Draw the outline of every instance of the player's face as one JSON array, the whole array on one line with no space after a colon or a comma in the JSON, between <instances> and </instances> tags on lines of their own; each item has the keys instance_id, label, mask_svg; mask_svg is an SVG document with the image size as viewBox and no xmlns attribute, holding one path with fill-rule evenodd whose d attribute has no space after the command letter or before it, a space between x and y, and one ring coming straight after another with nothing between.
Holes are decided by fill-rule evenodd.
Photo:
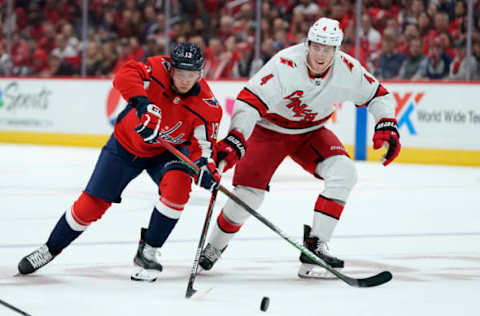
<instances>
[{"instance_id":1,"label":"player's face","mask_svg":"<svg viewBox=\"0 0 480 316\"><path fill-rule=\"evenodd\" d=\"M182 69L172 68L172 76L174 87L179 93L185 93L189 91L193 86L200 78L200 71L194 71L186 70Z\"/></svg>"},{"instance_id":2,"label":"player's face","mask_svg":"<svg viewBox=\"0 0 480 316\"><path fill-rule=\"evenodd\" d=\"M312 71L319 74L323 73L329 66L333 58L335 51L335 47L313 42L312 41L308 47L307 61Z\"/></svg>"}]
</instances>

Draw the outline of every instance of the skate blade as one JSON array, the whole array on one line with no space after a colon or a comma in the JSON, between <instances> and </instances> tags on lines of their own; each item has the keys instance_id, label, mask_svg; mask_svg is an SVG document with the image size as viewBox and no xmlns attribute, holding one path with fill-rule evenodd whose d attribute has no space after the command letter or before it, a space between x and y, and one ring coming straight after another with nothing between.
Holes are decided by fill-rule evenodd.
<instances>
[{"instance_id":1,"label":"skate blade","mask_svg":"<svg viewBox=\"0 0 480 316\"><path fill-rule=\"evenodd\" d=\"M149 269L145 269L141 267L135 267L133 272L131 275L131 280L136 281L148 282L152 282L156 281L157 278L161 271Z\"/></svg>"},{"instance_id":2,"label":"skate blade","mask_svg":"<svg viewBox=\"0 0 480 316\"><path fill-rule=\"evenodd\" d=\"M337 277L333 274L327 270L317 265L307 264L303 263L300 267L298 272L298 276L301 278L306 279L337 279ZM340 269L336 269L334 270L338 270Z\"/></svg>"}]
</instances>

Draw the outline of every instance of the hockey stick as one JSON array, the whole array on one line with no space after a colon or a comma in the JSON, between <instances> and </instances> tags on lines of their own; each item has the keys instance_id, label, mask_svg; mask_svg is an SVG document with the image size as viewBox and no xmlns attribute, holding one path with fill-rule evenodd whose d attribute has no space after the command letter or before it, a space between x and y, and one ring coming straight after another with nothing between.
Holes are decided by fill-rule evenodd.
<instances>
[{"instance_id":1,"label":"hockey stick","mask_svg":"<svg viewBox=\"0 0 480 316\"><path fill-rule=\"evenodd\" d=\"M0 304L1 304L14 311L22 315L29 316L31 315L27 313L6 302L0 299Z\"/></svg>"},{"instance_id":2,"label":"hockey stick","mask_svg":"<svg viewBox=\"0 0 480 316\"><path fill-rule=\"evenodd\" d=\"M199 260L206 238L208 229L213 211L216 198L218 191L219 190L215 190L212 194L210 200L207 212L199 242L194 260L191 271L187 287L185 297L188 298L192 297L197 291L193 288L193 284L195 280L198 270Z\"/></svg>"},{"instance_id":3,"label":"hockey stick","mask_svg":"<svg viewBox=\"0 0 480 316\"><path fill-rule=\"evenodd\" d=\"M330 267L326 262L319 258L311 251L299 243L290 238L271 222L257 212L225 187L220 184L218 190L223 193L268 227L293 246L299 250L318 265L325 269L349 285L355 287L372 287L384 284L392 279L392 274L388 271L384 271L370 277L364 278L352 278ZM196 172L199 168L186 156L168 142L161 138L157 140L168 150L184 162L188 166Z\"/></svg>"}]
</instances>

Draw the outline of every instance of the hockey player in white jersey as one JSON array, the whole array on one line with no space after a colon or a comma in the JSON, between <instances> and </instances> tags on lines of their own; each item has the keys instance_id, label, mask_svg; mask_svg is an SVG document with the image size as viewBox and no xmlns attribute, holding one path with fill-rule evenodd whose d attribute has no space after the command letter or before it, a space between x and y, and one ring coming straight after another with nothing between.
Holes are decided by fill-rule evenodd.
<instances>
[{"instance_id":1,"label":"hockey player in white jersey","mask_svg":"<svg viewBox=\"0 0 480 316\"><path fill-rule=\"evenodd\" d=\"M366 106L376 122L373 144L374 149L379 149L385 144L387 148L383 163L386 167L398 155L401 147L394 112L394 100L385 88L352 57L339 50L343 37L338 21L327 18L321 18L310 27L306 42L282 50L270 59L257 74L251 78L236 99L228 136L216 145L217 162L226 161L226 170L236 165L233 181L234 193L254 209L259 208L269 187L270 179L285 157L289 156L309 173L324 181L325 185L314 204L312 226L304 225L304 245L321 258L333 268L343 268L344 262L328 253L327 244L339 220L349 195L357 180L356 170L343 145L333 132L323 126L334 112L334 105L349 100L359 106ZM229 199L219 215L200 258L200 265L205 270L210 270L250 214ZM300 258L301 266L298 275L302 277L328 277L321 271L317 271L309 258L302 254Z\"/></svg>"}]
</instances>

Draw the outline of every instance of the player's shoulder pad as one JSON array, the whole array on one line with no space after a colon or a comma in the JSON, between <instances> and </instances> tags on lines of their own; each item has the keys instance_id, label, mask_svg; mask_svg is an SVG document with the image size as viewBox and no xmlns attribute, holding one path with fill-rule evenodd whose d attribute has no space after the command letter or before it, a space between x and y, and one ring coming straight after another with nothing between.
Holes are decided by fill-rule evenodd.
<instances>
[{"instance_id":1,"label":"player's shoulder pad","mask_svg":"<svg viewBox=\"0 0 480 316\"><path fill-rule=\"evenodd\" d=\"M272 57L274 63L278 68L282 72L286 70L287 71L297 68L301 65L303 59L305 59L305 51L304 44L298 44L293 46L286 48L280 51Z\"/></svg>"},{"instance_id":2,"label":"player's shoulder pad","mask_svg":"<svg viewBox=\"0 0 480 316\"><path fill-rule=\"evenodd\" d=\"M379 81L365 69L358 60L346 53L339 51L335 56L335 72L334 72L336 76L346 83L351 80L357 81L361 81L366 80L371 83Z\"/></svg>"},{"instance_id":3,"label":"player's shoulder pad","mask_svg":"<svg viewBox=\"0 0 480 316\"><path fill-rule=\"evenodd\" d=\"M221 119L223 111L221 106L219 102L215 97L208 84L204 78L201 78L198 83L200 87L200 91L197 95L193 97L193 102L189 102L192 109L202 116L206 120L212 122L219 122Z\"/></svg>"},{"instance_id":4,"label":"player's shoulder pad","mask_svg":"<svg viewBox=\"0 0 480 316\"><path fill-rule=\"evenodd\" d=\"M336 59L334 63L338 65L338 71L355 75L361 74L363 66L360 63L357 59L346 53L342 51L338 51L334 58Z\"/></svg>"},{"instance_id":5,"label":"player's shoulder pad","mask_svg":"<svg viewBox=\"0 0 480 316\"><path fill-rule=\"evenodd\" d=\"M151 66L152 70L157 72L159 71L168 73L171 67L170 61L170 57L166 56L155 56L147 58L147 64Z\"/></svg>"},{"instance_id":6,"label":"player's shoulder pad","mask_svg":"<svg viewBox=\"0 0 480 316\"><path fill-rule=\"evenodd\" d=\"M146 66L148 67L147 71L149 72L151 78L153 78L156 83L164 89L170 85L170 76L169 72L170 68L170 58L167 56L154 56L147 58Z\"/></svg>"}]
</instances>

